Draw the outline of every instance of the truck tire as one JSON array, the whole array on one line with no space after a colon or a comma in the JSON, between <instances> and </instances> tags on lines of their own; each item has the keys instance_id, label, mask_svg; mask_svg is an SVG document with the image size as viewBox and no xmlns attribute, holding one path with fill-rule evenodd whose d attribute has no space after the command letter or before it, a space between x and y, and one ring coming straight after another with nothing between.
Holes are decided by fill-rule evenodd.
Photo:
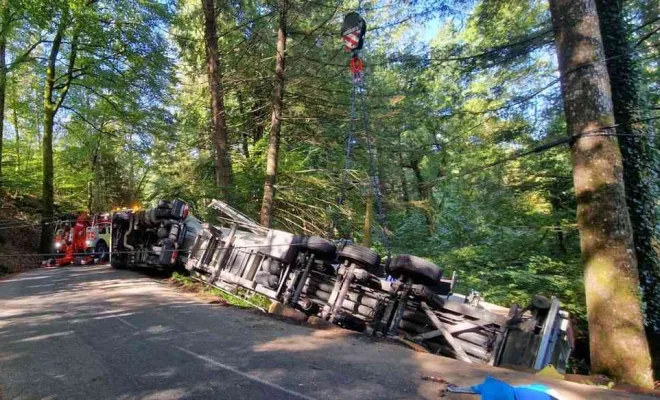
<instances>
[{"instance_id":1,"label":"truck tire","mask_svg":"<svg viewBox=\"0 0 660 400\"><path fill-rule=\"evenodd\" d=\"M375 252L368 248L352 244L347 244L337 253L339 260L347 260L363 266L367 271L371 272L378 269L380 262L380 256Z\"/></svg>"},{"instance_id":2,"label":"truck tire","mask_svg":"<svg viewBox=\"0 0 660 400\"><path fill-rule=\"evenodd\" d=\"M112 268L115 269L126 269L127 267L127 265L120 259L116 257L112 257L111 263L110 263Z\"/></svg>"},{"instance_id":3,"label":"truck tire","mask_svg":"<svg viewBox=\"0 0 660 400\"><path fill-rule=\"evenodd\" d=\"M109 249L107 245L104 240L99 240L96 244L94 248L94 256L102 261L107 262L109 258Z\"/></svg>"},{"instance_id":4,"label":"truck tire","mask_svg":"<svg viewBox=\"0 0 660 400\"><path fill-rule=\"evenodd\" d=\"M416 283L433 286L438 284L442 276L443 270L435 264L422 258L416 256L403 254L393 257L390 262L388 271L391 276L398 278L402 276L413 279Z\"/></svg>"},{"instance_id":5,"label":"truck tire","mask_svg":"<svg viewBox=\"0 0 660 400\"><path fill-rule=\"evenodd\" d=\"M299 245L302 249L306 249L310 251L316 255L325 259L334 259L336 254L336 246L331 242L327 240L317 236L301 236L300 239Z\"/></svg>"}]
</instances>

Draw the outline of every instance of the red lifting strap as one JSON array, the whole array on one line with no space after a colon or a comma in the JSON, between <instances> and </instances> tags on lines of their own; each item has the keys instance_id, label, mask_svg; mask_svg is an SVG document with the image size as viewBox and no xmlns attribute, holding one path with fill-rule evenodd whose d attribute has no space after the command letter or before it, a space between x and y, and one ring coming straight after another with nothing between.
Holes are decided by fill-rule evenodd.
<instances>
[{"instance_id":1,"label":"red lifting strap","mask_svg":"<svg viewBox=\"0 0 660 400\"><path fill-rule=\"evenodd\" d=\"M361 72L364 68L364 64L363 60L356 56L354 56L353 58L352 56L350 63L349 62L349 67L352 73L355 74Z\"/></svg>"}]
</instances>

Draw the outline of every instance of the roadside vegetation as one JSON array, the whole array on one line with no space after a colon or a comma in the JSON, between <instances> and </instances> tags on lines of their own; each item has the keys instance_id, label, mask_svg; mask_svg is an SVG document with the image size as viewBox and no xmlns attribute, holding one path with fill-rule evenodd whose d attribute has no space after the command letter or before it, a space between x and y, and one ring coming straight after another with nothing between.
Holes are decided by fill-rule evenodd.
<instances>
[{"instance_id":1,"label":"roadside vegetation","mask_svg":"<svg viewBox=\"0 0 660 400\"><path fill-rule=\"evenodd\" d=\"M38 267L41 263L41 257L37 256L39 243L40 221L38 213L38 199L31 196L21 197L4 196L0 194L0 276L18 272Z\"/></svg>"},{"instance_id":2,"label":"roadside vegetation","mask_svg":"<svg viewBox=\"0 0 660 400\"><path fill-rule=\"evenodd\" d=\"M198 293L205 296L210 296L215 298L226 304L243 308L255 308L263 310L268 310L271 302L269 299L262 295L241 289L237 290L234 294L205 284L191 277L175 272L170 279L170 282L186 291Z\"/></svg>"}]
</instances>

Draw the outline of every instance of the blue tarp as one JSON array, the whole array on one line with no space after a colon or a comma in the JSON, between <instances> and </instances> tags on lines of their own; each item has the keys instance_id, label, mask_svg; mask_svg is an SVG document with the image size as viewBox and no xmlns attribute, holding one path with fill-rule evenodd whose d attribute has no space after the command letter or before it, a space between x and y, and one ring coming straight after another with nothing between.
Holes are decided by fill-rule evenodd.
<instances>
[{"instance_id":1,"label":"blue tarp","mask_svg":"<svg viewBox=\"0 0 660 400\"><path fill-rule=\"evenodd\" d=\"M472 390L476 393L481 395L481 400L550 400L554 399L548 392L549 388L540 384L536 384L520 386L515 387L507 383L489 376L481 384L472 386Z\"/></svg>"}]
</instances>

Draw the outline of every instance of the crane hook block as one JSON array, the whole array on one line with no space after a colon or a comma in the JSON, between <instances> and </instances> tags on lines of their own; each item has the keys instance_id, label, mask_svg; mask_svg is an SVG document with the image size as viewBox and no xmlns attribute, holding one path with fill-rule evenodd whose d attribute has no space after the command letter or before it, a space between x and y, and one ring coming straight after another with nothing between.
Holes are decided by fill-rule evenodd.
<instances>
[{"instance_id":1,"label":"crane hook block","mask_svg":"<svg viewBox=\"0 0 660 400\"><path fill-rule=\"evenodd\" d=\"M357 12L353 12L346 14L342 26L341 33L345 46L346 51L354 51L362 49L364 38L366 31L366 22Z\"/></svg>"}]
</instances>

